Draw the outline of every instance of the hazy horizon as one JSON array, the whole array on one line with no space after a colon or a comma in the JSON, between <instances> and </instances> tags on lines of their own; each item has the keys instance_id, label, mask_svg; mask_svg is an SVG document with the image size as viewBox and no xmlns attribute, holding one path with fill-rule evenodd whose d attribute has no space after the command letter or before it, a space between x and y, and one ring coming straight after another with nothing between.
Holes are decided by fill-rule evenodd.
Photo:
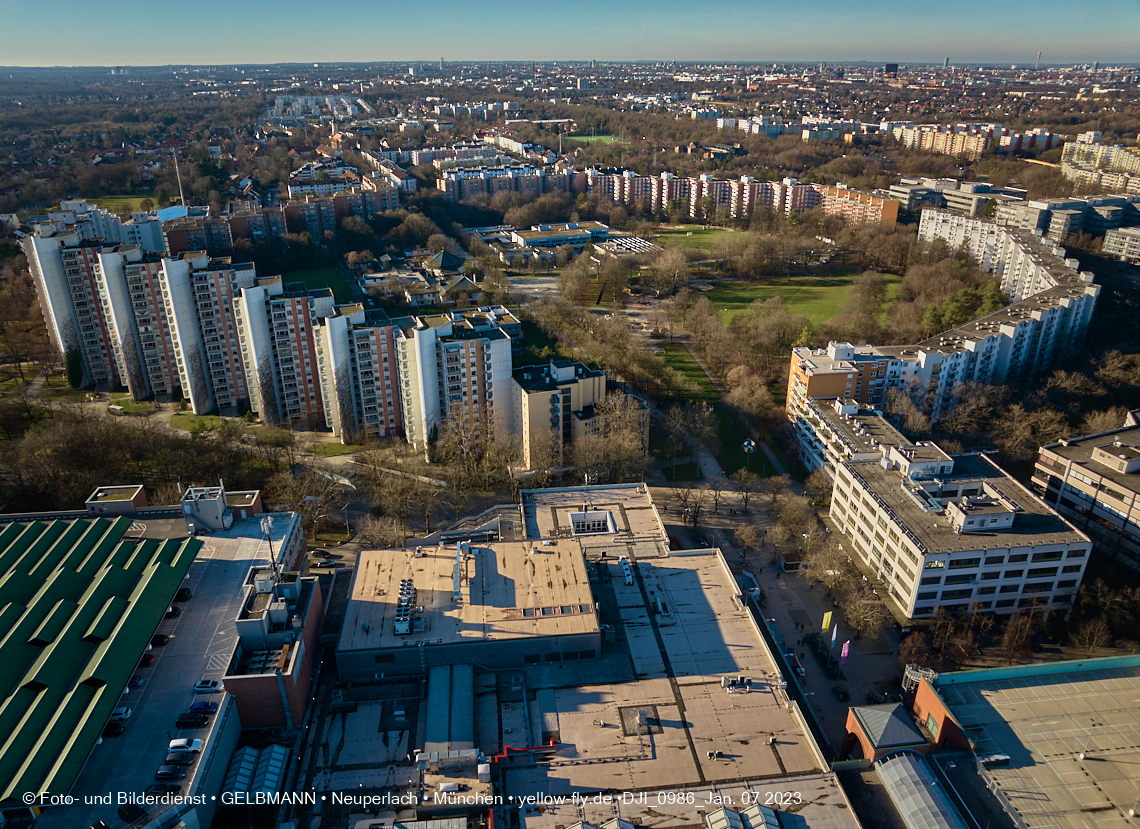
<instances>
[{"instance_id":1,"label":"hazy horizon","mask_svg":"<svg viewBox=\"0 0 1140 829\"><path fill-rule=\"evenodd\" d=\"M939 64L947 57L956 65L1033 65L1040 50L1044 65L1061 66L1094 62L1131 64L1139 61L1140 4L1126 0L1104 0L1092 14L1077 14L1062 0L1042 0L1032 8L1000 6L975 0L965 0L951 7L919 6L900 0L875 0L855 7L837 0L819 0L808 13L778 3L713 0L696 8L679 0L628 0L619 4L582 0L569 12L562 8L488 0L481 4L428 0L387 8L381 13L365 0L346 0L332 13L314 13L312 5L291 0L255 6L204 0L193 6L142 3L137 0L111 0L81 14L55 14L30 4L17 5L8 0L0 43L0 60L6 68L54 68L243 65L294 63L458 62L543 61L795 63L840 62Z\"/></svg>"}]
</instances>

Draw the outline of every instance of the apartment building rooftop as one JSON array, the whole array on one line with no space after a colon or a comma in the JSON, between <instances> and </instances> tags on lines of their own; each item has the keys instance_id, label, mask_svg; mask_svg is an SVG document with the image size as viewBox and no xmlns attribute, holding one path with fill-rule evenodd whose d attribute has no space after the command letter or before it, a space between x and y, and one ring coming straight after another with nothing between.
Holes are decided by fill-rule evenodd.
<instances>
[{"instance_id":1,"label":"apartment building rooftop","mask_svg":"<svg viewBox=\"0 0 1140 829\"><path fill-rule=\"evenodd\" d=\"M1044 450L1088 468L1103 478L1113 481L1132 493L1140 490L1140 427L1131 426L1102 433L1069 438L1045 445Z\"/></svg>"},{"instance_id":2,"label":"apartment building rooftop","mask_svg":"<svg viewBox=\"0 0 1140 829\"><path fill-rule=\"evenodd\" d=\"M355 572L338 649L342 651L393 648L420 643L447 644L596 632L598 625L583 557L576 545L535 546L532 542L497 542L484 546L470 546L457 555L456 545L364 552ZM408 632L399 632L400 592L413 596L414 619Z\"/></svg>"},{"instance_id":3,"label":"apartment building rooftop","mask_svg":"<svg viewBox=\"0 0 1140 829\"><path fill-rule=\"evenodd\" d=\"M911 478L878 462L847 462L842 465L849 473L864 483L873 495L924 553L950 554L963 551L1008 549L1017 547L1088 542L1086 537L998 467L984 454L953 455L953 473ZM1012 514L1012 520L984 529L966 529L964 516L975 510L980 514ZM1004 501L1001 509L989 507ZM963 506L952 502L967 499ZM947 456L931 444L932 449Z\"/></svg>"},{"instance_id":4,"label":"apartment building rooftop","mask_svg":"<svg viewBox=\"0 0 1140 829\"><path fill-rule=\"evenodd\" d=\"M514 380L524 389L529 392L550 391L559 388L560 384L588 377L603 377L605 372L590 367L584 364L564 359L553 360L548 364L525 366L515 369L512 375Z\"/></svg>"},{"instance_id":5,"label":"apartment building rooftop","mask_svg":"<svg viewBox=\"0 0 1140 829\"><path fill-rule=\"evenodd\" d=\"M808 399L805 404L808 411L826 422L835 436L854 454L860 454L878 451L882 447L912 444L883 417L881 412L876 409L843 403L837 400L828 406L828 401Z\"/></svg>"}]
</instances>

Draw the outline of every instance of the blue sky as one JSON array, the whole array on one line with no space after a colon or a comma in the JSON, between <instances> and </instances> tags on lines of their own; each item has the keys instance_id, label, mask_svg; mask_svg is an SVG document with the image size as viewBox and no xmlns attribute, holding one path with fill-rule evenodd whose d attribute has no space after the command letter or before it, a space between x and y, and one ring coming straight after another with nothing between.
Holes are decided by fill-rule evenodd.
<instances>
[{"instance_id":1,"label":"blue sky","mask_svg":"<svg viewBox=\"0 0 1140 829\"><path fill-rule=\"evenodd\" d=\"M767 0L580 0L568 3L491 0L343 0L328 5L298 0L199 0L187 4L152 0L107 0L93 5L64 0L46 6L26 0L0 0L0 65L127 65L414 60L561 60L594 58L599 60L874 61L978 63L1032 63L1040 49L1043 63L1140 62L1140 1L1104 0L1083 7L1068 0L1040 0L1028 5L976 0L936 3L911 0L819 0L807 3Z\"/></svg>"}]
</instances>

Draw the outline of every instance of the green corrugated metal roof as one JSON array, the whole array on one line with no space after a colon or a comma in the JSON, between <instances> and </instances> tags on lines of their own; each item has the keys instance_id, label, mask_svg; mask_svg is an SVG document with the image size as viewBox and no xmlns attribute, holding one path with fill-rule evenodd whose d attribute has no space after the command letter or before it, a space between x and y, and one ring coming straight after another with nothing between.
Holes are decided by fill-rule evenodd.
<instances>
[{"instance_id":1,"label":"green corrugated metal roof","mask_svg":"<svg viewBox=\"0 0 1140 829\"><path fill-rule=\"evenodd\" d=\"M123 541L132 519L123 517L8 525L0 530L0 666L0 777L0 801L29 791L62 794L70 789L154 631L202 544L198 539Z\"/></svg>"}]
</instances>

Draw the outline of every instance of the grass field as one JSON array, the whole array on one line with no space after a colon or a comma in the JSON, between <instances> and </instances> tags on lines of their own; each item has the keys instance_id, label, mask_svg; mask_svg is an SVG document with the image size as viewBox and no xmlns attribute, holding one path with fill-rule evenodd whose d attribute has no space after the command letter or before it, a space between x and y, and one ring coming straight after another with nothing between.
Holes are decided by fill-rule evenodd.
<instances>
[{"instance_id":1,"label":"grass field","mask_svg":"<svg viewBox=\"0 0 1140 829\"><path fill-rule=\"evenodd\" d=\"M778 296L783 298L791 313L804 315L814 327L837 315L846 301L848 288L856 274L836 275L825 277L800 277L769 279L755 282L737 281L719 284L712 291L705 294L713 304L719 317L727 325L737 313L741 312L754 301L767 299ZM883 274L887 285L887 302L894 299L902 278L892 274Z\"/></svg>"},{"instance_id":2,"label":"grass field","mask_svg":"<svg viewBox=\"0 0 1140 829\"><path fill-rule=\"evenodd\" d=\"M593 135L589 136L583 135L577 136L563 136L563 141L568 142L586 144L590 144L594 143L605 144L622 143L617 137L610 135Z\"/></svg>"},{"instance_id":3,"label":"grass field","mask_svg":"<svg viewBox=\"0 0 1140 829\"><path fill-rule=\"evenodd\" d=\"M196 427L205 428L216 428L220 420L217 416L209 415L200 416L187 412L172 414L170 424L173 427L190 431Z\"/></svg>"},{"instance_id":4,"label":"grass field","mask_svg":"<svg viewBox=\"0 0 1140 829\"><path fill-rule=\"evenodd\" d=\"M104 208L113 213L126 212L138 212L142 210L141 203L144 199L154 200L154 193L148 194L117 195L96 197L88 199L88 203Z\"/></svg>"},{"instance_id":5,"label":"grass field","mask_svg":"<svg viewBox=\"0 0 1140 829\"><path fill-rule=\"evenodd\" d=\"M322 457L330 457L354 453L364 448L362 445L354 445L335 443L314 443L309 446L309 451L313 454Z\"/></svg>"},{"instance_id":6,"label":"grass field","mask_svg":"<svg viewBox=\"0 0 1140 829\"><path fill-rule=\"evenodd\" d=\"M711 404L718 418L717 438L720 445L715 455L724 473L728 475L744 467L759 475L766 477L775 474L765 455L758 451L750 455L744 452L742 446L746 435L733 410L722 402L717 389L686 348L681 343L663 343L666 363L696 385L699 392L687 399L702 400Z\"/></svg>"},{"instance_id":7,"label":"grass field","mask_svg":"<svg viewBox=\"0 0 1140 829\"><path fill-rule=\"evenodd\" d=\"M342 276L335 266L331 265L319 268L294 271L281 275L285 283L301 281L310 289L323 288L332 288L337 303L346 303L354 301L355 295L347 280Z\"/></svg>"},{"instance_id":8,"label":"grass field","mask_svg":"<svg viewBox=\"0 0 1140 829\"><path fill-rule=\"evenodd\" d=\"M710 254L714 243L720 238L735 231L724 228L710 227L694 224L686 225L670 226L657 232L653 240L665 247L687 248L693 251L704 254Z\"/></svg>"}]
</instances>

